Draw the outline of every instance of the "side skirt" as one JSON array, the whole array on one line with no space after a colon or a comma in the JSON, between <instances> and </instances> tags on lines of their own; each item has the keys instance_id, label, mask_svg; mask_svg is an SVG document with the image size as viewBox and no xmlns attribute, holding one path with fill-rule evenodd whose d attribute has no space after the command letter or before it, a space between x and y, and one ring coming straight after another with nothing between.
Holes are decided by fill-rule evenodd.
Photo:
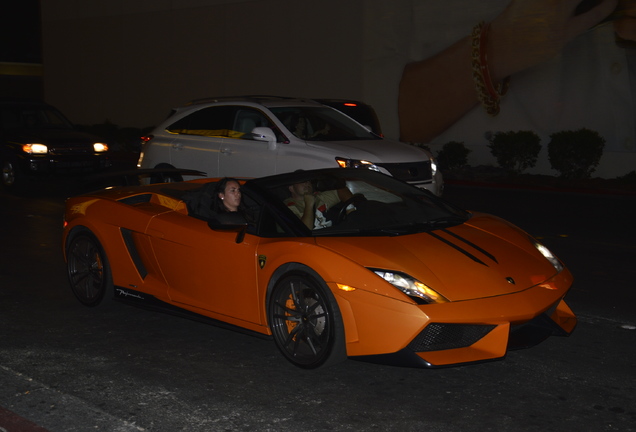
<instances>
[{"instance_id":1,"label":"side skirt","mask_svg":"<svg viewBox=\"0 0 636 432\"><path fill-rule=\"evenodd\" d=\"M116 286L114 289L114 299L130 305L148 310L156 311L200 322L233 331L260 338L266 340L272 340L271 336L260 333L237 326L183 309L160 300L153 296L145 293L127 288Z\"/></svg>"}]
</instances>

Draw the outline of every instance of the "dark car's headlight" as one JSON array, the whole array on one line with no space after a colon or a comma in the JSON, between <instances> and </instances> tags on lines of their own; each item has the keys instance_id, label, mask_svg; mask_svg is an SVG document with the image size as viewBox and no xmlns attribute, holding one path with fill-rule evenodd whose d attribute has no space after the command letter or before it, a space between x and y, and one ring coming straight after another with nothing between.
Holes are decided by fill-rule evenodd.
<instances>
[{"instance_id":1,"label":"dark car's headlight","mask_svg":"<svg viewBox=\"0 0 636 432\"><path fill-rule=\"evenodd\" d=\"M363 160L358 160L339 157L336 157L336 161L340 168L363 168L372 170L376 171L380 171L379 167L371 162Z\"/></svg>"},{"instance_id":2,"label":"dark car's headlight","mask_svg":"<svg viewBox=\"0 0 636 432\"><path fill-rule=\"evenodd\" d=\"M374 268L369 269L398 289L414 299L416 301L421 304L444 303L449 301L446 298L425 284L412 277L405 273L380 269Z\"/></svg>"},{"instance_id":3,"label":"dark car's headlight","mask_svg":"<svg viewBox=\"0 0 636 432\"><path fill-rule=\"evenodd\" d=\"M32 154L47 154L48 152L48 148L46 145L38 143L29 143L24 145L23 144L22 149L25 153Z\"/></svg>"},{"instance_id":4,"label":"dark car's headlight","mask_svg":"<svg viewBox=\"0 0 636 432\"><path fill-rule=\"evenodd\" d=\"M532 239L533 244L542 255L552 264L555 269L559 272L563 269L563 265L557 257L545 246L534 239Z\"/></svg>"},{"instance_id":5,"label":"dark car's headlight","mask_svg":"<svg viewBox=\"0 0 636 432\"><path fill-rule=\"evenodd\" d=\"M93 146L95 152L104 152L108 151L108 145L104 143L94 143Z\"/></svg>"}]
</instances>

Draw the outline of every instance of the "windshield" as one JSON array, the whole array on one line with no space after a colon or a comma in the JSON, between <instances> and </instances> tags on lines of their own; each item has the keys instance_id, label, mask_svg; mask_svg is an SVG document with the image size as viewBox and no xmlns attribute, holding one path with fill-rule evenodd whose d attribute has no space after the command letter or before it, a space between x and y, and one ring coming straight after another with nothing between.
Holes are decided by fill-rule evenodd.
<instances>
[{"instance_id":1,"label":"windshield","mask_svg":"<svg viewBox=\"0 0 636 432\"><path fill-rule=\"evenodd\" d=\"M50 107L36 106L6 106L0 108L0 120L3 129L25 129L29 130L40 129L71 129L72 125L60 112Z\"/></svg>"},{"instance_id":2,"label":"windshield","mask_svg":"<svg viewBox=\"0 0 636 432\"><path fill-rule=\"evenodd\" d=\"M469 218L470 214L440 199L429 192L412 186L386 175L372 171L355 169L328 169L293 173L254 180L251 182L260 189L264 189L301 223L315 236L372 235L403 235L443 228L463 223Z\"/></svg>"},{"instance_id":3,"label":"windshield","mask_svg":"<svg viewBox=\"0 0 636 432\"><path fill-rule=\"evenodd\" d=\"M338 111L329 107L311 106L304 106L302 107L282 107L270 108L271 112L281 121L290 132L298 138L309 141L332 141L361 140L382 139L371 132L349 117Z\"/></svg>"}]
</instances>

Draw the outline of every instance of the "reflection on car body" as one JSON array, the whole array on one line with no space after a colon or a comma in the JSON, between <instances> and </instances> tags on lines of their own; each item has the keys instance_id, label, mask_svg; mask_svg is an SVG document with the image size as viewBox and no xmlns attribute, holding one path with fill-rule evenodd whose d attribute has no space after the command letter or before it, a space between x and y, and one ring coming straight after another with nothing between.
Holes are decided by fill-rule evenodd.
<instances>
[{"instance_id":1,"label":"reflection on car body","mask_svg":"<svg viewBox=\"0 0 636 432\"><path fill-rule=\"evenodd\" d=\"M550 335L569 335L576 325L576 318L563 299L572 284L572 275L552 253L522 230L494 216L462 210L428 192L374 171L338 168L297 172L241 181L241 195L252 222L248 222L239 215L226 220L210 220L206 211L216 179L207 179L104 190L67 200L63 244L71 287L78 300L88 306L101 306L115 299L159 307L272 337L284 357L299 368L314 368L333 364L351 357L411 366L438 367L503 358L509 349L532 346ZM332 226L310 230L285 204L290 185L310 180L317 191L347 187L357 199L342 204L356 208L332 213Z\"/></svg>"}]
</instances>

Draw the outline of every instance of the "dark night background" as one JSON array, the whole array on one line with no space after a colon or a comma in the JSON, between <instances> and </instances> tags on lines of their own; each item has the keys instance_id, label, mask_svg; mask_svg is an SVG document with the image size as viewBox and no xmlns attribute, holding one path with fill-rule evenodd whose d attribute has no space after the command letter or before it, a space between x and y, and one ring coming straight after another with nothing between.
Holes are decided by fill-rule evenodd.
<instances>
[{"instance_id":1,"label":"dark night background","mask_svg":"<svg viewBox=\"0 0 636 432\"><path fill-rule=\"evenodd\" d=\"M41 63L41 36L39 6L39 0L2 0L4 6L2 9L4 12L0 18L0 62L31 63Z\"/></svg>"}]
</instances>

